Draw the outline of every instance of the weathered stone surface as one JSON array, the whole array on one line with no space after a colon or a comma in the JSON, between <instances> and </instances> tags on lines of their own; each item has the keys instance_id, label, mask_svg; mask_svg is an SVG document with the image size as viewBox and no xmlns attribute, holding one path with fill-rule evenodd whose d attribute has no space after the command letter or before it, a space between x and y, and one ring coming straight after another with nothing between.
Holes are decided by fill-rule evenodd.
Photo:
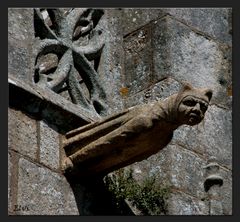
<instances>
[{"instance_id":1,"label":"weathered stone surface","mask_svg":"<svg viewBox=\"0 0 240 222\"><path fill-rule=\"evenodd\" d=\"M197 155L191 152L189 152L185 150L173 145L169 145L166 149L168 149L170 154L169 158L171 159L171 163L168 170L170 175L170 182L176 189L180 189L187 193L197 197L201 198L203 197L205 193L203 184L205 179L204 176L205 171L203 167L206 165L206 162Z\"/></svg>"},{"instance_id":2,"label":"weathered stone surface","mask_svg":"<svg viewBox=\"0 0 240 222\"><path fill-rule=\"evenodd\" d=\"M227 56L230 49L222 47L220 44L201 35L193 31L188 27L177 21L169 17L168 17L154 23L153 34L153 59L154 79L159 80L171 76L179 81L186 81L197 87L209 87L214 91L213 100L211 101L222 105L229 106L229 94L228 89L231 85L231 62Z\"/></svg>"},{"instance_id":3,"label":"weathered stone surface","mask_svg":"<svg viewBox=\"0 0 240 222\"><path fill-rule=\"evenodd\" d=\"M219 164L225 166L230 169L232 169L232 112L228 110L222 109L216 106L210 106L207 114L206 112L206 117L204 121L204 133L199 135L206 152L205 155L209 157L212 156L216 157Z\"/></svg>"},{"instance_id":4,"label":"weathered stone surface","mask_svg":"<svg viewBox=\"0 0 240 222\"><path fill-rule=\"evenodd\" d=\"M215 38L228 44L231 44L232 40L232 10L229 8L167 8L162 10L169 13L176 18L181 20L189 25L194 29L196 29L205 33Z\"/></svg>"},{"instance_id":5,"label":"weathered stone surface","mask_svg":"<svg viewBox=\"0 0 240 222\"><path fill-rule=\"evenodd\" d=\"M9 40L14 41L19 44L24 43L22 42L26 43L31 40L32 40L34 33L32 20L33 18L33 9L21 8L9 8L8 11L8 36Z\"/></svg>"},{"instance_id":6,"label":"weathered stone surface","mask_svg":"<svg viewBox=\"0 0 240 222\"><path fill-rule=\"evenodd\" d=\"M10 73L18 78L31 82L33 71L34 62L32 54L32 41L34 36L33 23L33 9L22 9L8 8L8 40L9 44L8 49L8 69L9 73Z\"/></svg>"},{"instance_id":7,"label":"weathered stone surface","mask_svg":"<svg viewBox=\"0 0 240 222\"><path fill-rule=\"evenodd\" d=\"M53 172L46 168L38 166L22 158L19 161L18 196L17 204L25 209L18 212L18 214L25 215L68 215L73 214L78 215L78 210L76 204L73 200L74 200L73 194L70 186L66 180L63 176Z\"/></svg>"},{"instance_id":8,"label":"weathered stone surface","mask_svg":"<svg viewBox=\"0 0 240 222\"><path fill-rule=\"evenodd\" d=\"M176 93L180 90L182 85L177 81L174 79L170 77L170 78L165 79L155 84L152 89L152 100L162 100L170 96L175 93Z\"/></svg>"},{"instance_id":9,"label":"weathered stone surface","mask_svg":"<svg viewBox=\"0 0 240 222\"><path fill-rule=\"evenodd\" d=\"M73 194L72 186L67 185L67 189L65 188L65 200L63 201L64 203L64 215L82 215L82 214L79 209L79 204L84 204L84 203L81 199L82 202L79 203L76 199L74 192ZM64 185L65 186L66 186L66 181Z\"/></svg>"},{"instance_id":10,"label":"weathered stone surface","mask_svg":"<svg viewBox=\"0 0 240 222\"><path fill-rule=\"evenodd\" d=\"M24 155L28 156L33 159L36 159L36 155L38 147L37 142L37 131L36 120L33 119L24 114L20 111L19 111L12 109L8 109L8 143L9 149L11 149L15 150Z\"/></svg>"},{"instance_id":11,"label":"weathered stone surface","mask_svg":"<svg viewBox=\"0 0 240 222\"><path fill-rule=\"evenodd\" d=\"M222 201L223 214L226 215L232 215L232 210L233 196L232 188L233 190L232 177L232 171L225 168L221 168L223 169L220 169L220 174L223 178L223 183L222 187L219 188L220 192L220 197Z\"/></svg>"},{"instance_id":12,"label":"weathered stone surface","mask_svg":"<svg viewBox=\"0 0 240 222\"><path fill-rule=\"evenodd\" d=\"M31 62L32 62L29 56L29 52L30 50L24 47L22 47L17 45L13 45L10 41L9 43L8 48L8 72L12 75L16 76L17 78L25 80L29 79L32 72L31 66Z\"/></svg>"},{"instance_id":13,"label":"weathered stone surface","mask_svg":"<svg viewBox=\"0 0 240 222\"><path fill-rule=\"evenodd\" d=\"M125 98L125 106L126 108L137 105L141 104L148 103L155 100L162 100L179 91L181 87L181 84L173 79L171 78L167 78L153 85L147 89L140 92L132 96L128 97Z\"/></svg>"},{"instance_id":14,"label":"weathered stone surface","mask_svg":"<svg viewBox=\"0 0 240 222\"><path fill-rule=\"evenodd\" d=\"M132 32L145 25L152 21L162 17L166 14L162 9L152 8L145 9L133 8L124 8L123 10L122 8L123 14L122 13L123 23L123 35L130 34L128 33Z\"/></svg>"},{"instance_id":15,"label":"weathered stone surface","mask_svg":"<svg viewBox=\"0 0 240 222\"><path fill-rule=\"evenodd\" d=\"M222 202L218 200L212 199L210 202L210 207L211 205L210 210L210 215L223 215L222 204Z\"/></svg>"},{"instance_id":16,"label":"weathered stone surface","mask_svg":"<svg viewBox=\"0 0 240 222\"><path fill-rule=\"evenodd\" d=\"M178 128L174 133L172 145L166 147L157 154L141 162L128 166L134 169L134 175L136 180L141 180L152 171L159 172L159 178L163 175L162 181L171 181L179 189L184 189L184 192L191 193L200 199L204 193L203 183L204 179L202 167L211 154L216 156L219 163L231 168L231 148L232 144L231 127L231 86L232 82L231 77L231 48L225 47L218 43L219 40L230 44L227 31L218 40L212 40L197 32L196 30L205 31L200 28L208 29L204 22L210 20L215 21L221 17L212 19L211 16L203 19L206 20L201 23L201 19L193 21L203 24L203 27L190 28L175 20L174 17L161 19L152 23L153 27L153 33L152 40L154 49L153 54L154 81L156 81L171 77L178 83L181 81L191 82L194 86L208 86L213 89L213 96L212 103L222 106L228 109L222 109L214 105L210 107L203 122L196 126L190 127L185 125ZM208 214L208 208L204 207L202 208L190 201L182 202L181 196L177 196L169 201L174 205L170 214ZM161 86L164 81L160 81L155 85L156 89L156 95L153 91L151 87L127 98L125 105L128 107L139 104L148 103L150 99L164 94L157 85ZM231 210L231 203L230 193L232 189L229 181L223 191L227 195L223 201L224 214L230 214ZM179 145L195 152L181 151L184 149L175 149L178 151L171 151L171 147L178 147ZM215 28L207 30L213 33L206 32L206 34L218 38ZM203 11L202 9L198 11L206 16L211 14L210 10ZM192 10L196 14L198 9L183 9L181 16L185 16L183 12ZM161 163L153 162L156 157L164 159ZM186 209L179 209L181 205L185 204L187 202ZM230 173L226 178L228 182L231 178ZM216 15L224 10L219 9L218 13L211 12ZM181 9L172 9L172 11L181 11ZM194 181L190 182L190 177L194 177ZM193 183L197 186L193 189L191 189ZM197 200L201 206L203 201ZM198 206L198 211L192 207ZM172 171L169 169L173 164ZM153 165L152 169L148 165ZM194 169L194 173L189 171ZM166 151L167 155L162 151ZM219 30L217 26L214 27Z\"/></svg>"},{"instance_id":17,"label":"weathered stone surface","mask_svg":"<svg viewBox=\"0 0 240 222\"><path fill-rule=\"evenodd\" d=\"M98 71L100 77L103 83L103 87L107 93L108 105L109 105L108 110L109 114L116 113L123 109L123 103L120 91L123 86L122 85L124 57L123 55L124 53L122 45L122 31L121 10L115 9L110 10L105 10L105 13L99 23L99 28L105 31L103 32L105 44L102 51L101 58L99 62Z\"/></svg>"},{"instance_id":18,"label":"weathered stone surface","mask_svg":"<svg viewBox=\"0 0 240 222\"><path fill-rule=\"evenodd\" d=\"M18 170L17 164L18 165L19 154L15 151L8 151L8 214L10 215L15 214L15 212L17 208L16 204L17 188L18 182L17 178Z\"/></svg>"},{"instance_id":19,"label":"weathered stone surface","mask_svg":"<svg viewBox=\"0 0 240 222\"><path fill-rule=\"evenodd\" d=\"M53 126L51 126L51 127L44 122L45 121L40 121L40 162L54 169L58 169L59 167L60 160L59 159L59 151L60 147L59 142L59 136Z\"/></svg>"},{"instance_id":20,"label":"weathered stone surface","mask_svg":"<svg viewBox=\"0 0 240 222\"><path fill-rule=\"evenodd\" d=\"M125 100L124 102L125 108L133 107L133 106L137 105L146 104L150 102L151 102L151 90L145 89L147 90L144 90L140 92L128 97L129 96L125 96Z\"/></svg>"},{"instance_id":21,"label":"weathered stone surface","mask_svg":"<svg viewBox=\"0 0 240 222\"><path fill-rule=\"evenodd\" d=\"M145 26L145 27L135 32L128 36L124 39L125 59L125 82L127 89L128 87L131 95L146 88L151 84L152 74L152 62L151 39L151 33L150 26Z\"/></svg>"},{"instance_id":22,"label":"weathered stone surface","mask_svg":"<svg viewBox=\"0 0 240 222\"><path fill-rule=\"evenodd\" d=\"M183 126L176 130L172 142L173 143L179 144L185 147L203 155L207 158L211 156L215 156L219 162L219 163L231 168L232 158L232 134L231 111L227 111L222 109L215 106L210 106L209 110L207 111L206 116L203 123L202 123L197 126L191 128L187 126ZM185 139L188 138L188 140Z\"/></svg>"},{"instance_id":23,"label":"weathered stone surface","mask_svg":"<svg viewBox=\"0 0 240 222\"><path fill-rule=\"evenodd\" d=\"M148 159L132 164L131 165L126 167L126 169L133 169L132 174L134 179L140 183L146 178L150 176L155 176L159 182L161 184L170 185L170 174L169 167L172 163L170 157L171 153L168 149L168 146L155 155L150 156Z\"/></svg>"},{"instance_id":24,"label":"weathered stone surface","mask_svg":"<svg viewBox=\"0 0 240 222\"><path fill-rule=\"evenodd\" d=\"M10 75L8 79L9 85L9 106L22 110L32 115L37 118L45 119L49 123L58 127L58 130L65 132L73 129L90 122L92 120L97 120L99 117L93 115L89 111L78 106L63 98L50 90L41 88L37 86L30 85L26 83L11 76Z\"/></svg>"},{"instance_id":25,"label":"weathered stone surface","mask_svg":"<svg viewBox=\"0 0 240 222\"><path fill-rule=\"evenodd\" d=\"M204 155L205 151L205 149L202 145L202 138L200 137L200 133L204 133L204 131L203 124L205 123L205 119L204 122L204 123L200 123L199 125L191 127L184 125L180 127L174 132L174 136L172 142L172 144L176 144L184 147L197 153L201 155Z\"/></svg>"},{"instance_id":26,"label":"weathered stone surface","mask_svg":"<svg viewBox=\"0 0 240 222\"><path fill-rule=\"evenodd\" d=\"M153 175L156 177L160 184L164 184L173 188L180 190L185 193L189 194L199 199L204 198L206 194L204 190L205 170L203 167L206 165L206 161L200 158L197 154L193 153L174 145L170 144L158 153L152 156L146 160L133 164L127 167L133 169L133 176L135 180L141 182L147 177Z\"/></svg>"},{"instance_id":27,"label":"weathered stone surface","mask_svg":"<svg viewBox=\"0 0 240 222\"><path fill-rule=\"evenodd\" d=\"M12 209L12 203L10 199L10 195L11 185L10 180L12 173L11 175L11 170L12 166L10 153L8 153L8 209Z\"/></svg>"},{"instance_id":28,"label":"weathered stone surface","mask_svg":"<svg viewBox=\"0 0 240 222\"><path fill-rule=\"evenodd\" d=\"M174 137L172 143L181 145L193 151L202 155L207 159L211 156L215 156L220 165L221 164L231 169L232 163L232 112L218 107L214 105L211 105L206 113L204 121L198 125L192 127L186 126L182 126L174 132Z\"/></svg>"},{"instance_id":29,"label":"weathered stone surface","mask_svg":"<svg viewBox=\"0 0 240 222\"><path fill-rule=\"evenodd\" d=\"M173 192L171 195L171 196L168 201L168 205L169 215L208 215L208 209L209 211L208 205L207 203L191 196L181 192Z\"/></svg>"},{"instance_id":30,"label":"weathered stone surface","mask_svg":"<svg viewBox=\"0 0 240 222\"><path fill-rule=\"evenodd\" d=\"M133 175L134 179L140 182L144 180L147 176L155 175L160 184L164 184L178 190L180 190L187 194L183 194L179 197L178 195L169 199L169 203L173 205L173 207L169 206L170 214L176 215L179 214L207 214L205 207L203 209L201 208L204 203L199 200L206 198L207 194L204 190L205 170L203 167L206 165L206 161L194 153L183 149L173 145L169 145L166 147L156 155L152 156L146 160L133 164L127 167L133 169ZM231 212L231 185L229 181L229 175L227 176L225 172L226 179L226 183L223 189L225 190L221 193L226 193L223 198L224 202L224 206L225 212ZM181 203L183 200L183 206L188 205L186 208L181 210L178 208L174 210L175 203L173 202L178 199ZM188 197L187 200L181 197L182 195ZM190 203L195 199L197 203L194 202ZM194 197L189 198L189 194ZM173 196L176 194L174 192ZM194 208L189 208L191 206ZM187 208L189 210L187 213Z\"/></svg>"}]
</instances>

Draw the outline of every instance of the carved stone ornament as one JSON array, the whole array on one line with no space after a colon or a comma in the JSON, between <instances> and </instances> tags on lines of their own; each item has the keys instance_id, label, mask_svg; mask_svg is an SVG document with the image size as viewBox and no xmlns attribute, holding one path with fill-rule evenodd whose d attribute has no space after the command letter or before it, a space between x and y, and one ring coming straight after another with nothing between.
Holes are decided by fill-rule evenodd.
<instances>
[{"instance_id":1,"label":"carved stone ornament","mask_svg":"<svg viewBox=\"0 0 240 222\"><path fill-rule=\"evenodd\" d=\"M162 101L156 101L149 104L139 105L128 109L98 122L92 123L67 133L64 143L64 147L67 155L62 168L68 173L86 176L97 174L103 175L117 169L141 160L145 159L163 149L171 140L175 129L184 124L192 126L201 122L207 109L212 96L212 91L208 89L198 89L186 84L179 93L173 95Z\"/></svg>"},{"instance_id":2,"label":"carved stone ornament","mask_svg":"<svg viewBox=\"0 0 240 222\"><path fill-rule=\"evenodd\" d=\"M67 91L72 102L92 112L95 112L97 116L102 115L106 115L107 108L106 101L106 95L97 71L102 50L104 46L103 30L98 26L100 20L104 13L102 9L89 9L77 8L75 9L34 9L34 22L36 41L35 55L36 53L35 67L34 82L41 87L50 89L57 93L61 93Z\"/></svg>"},{"instance_id":3,"label":"carved stone ornament","mask_svg":"<svg viewBox=\"0 0 240 222\"><path fill-rule=\"evenodd\" d=\"M203 167L206 169L206 178L204 182L204 188L207 193L214 185L222 186L223 184L223 178L220 174L219 168L220 169L219 165L216 161L216 159L215 157L211 157L208 161L208 162L207 166Z\"/></svg>"}]
</instances>

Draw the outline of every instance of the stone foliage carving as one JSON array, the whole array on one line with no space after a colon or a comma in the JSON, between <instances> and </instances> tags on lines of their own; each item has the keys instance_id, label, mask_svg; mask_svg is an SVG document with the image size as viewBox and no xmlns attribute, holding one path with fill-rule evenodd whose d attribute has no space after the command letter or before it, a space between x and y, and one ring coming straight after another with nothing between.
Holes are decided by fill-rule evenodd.
<instances>
[{"instance_id":1,"label":"stone foliage carving","mask_svg":"<svg viewBox=\"0 0 240 222\"><path fill-rule=\"evenodd\" d=\"M212 96L212 91L209 89L198 89L186 84L179 93L173 95L162 101L156 101L149 104L139 105L128 109L98 122L92 123L70 132L66 135L66 139L64 143L64 147L67 155L63 167L65 171L84 175L99 174L103 174L119 168L144 159L164 148L171 140L175 129L184 124L192 126L201 122L207 109Z\"/></svg>"},{"instance_id":2,"label":"stone foliage carving","mask_svg":"<svg viewBox=\"0 0 240 222\"><path fill-rule=\"evenodd\" d=\"M107 109L105 92L97 71L102 50L104 46L103 30L98 27L100 20L104 13L102 9L89 9L77 8L75 9L34 9L34 21L36 41L36 45L35 52L36 56L35 67L34 82L42 87L50 89L57 93L67 91L72 102L79 105L88 110L104 116Z\"/></svg>"}]
</instances>

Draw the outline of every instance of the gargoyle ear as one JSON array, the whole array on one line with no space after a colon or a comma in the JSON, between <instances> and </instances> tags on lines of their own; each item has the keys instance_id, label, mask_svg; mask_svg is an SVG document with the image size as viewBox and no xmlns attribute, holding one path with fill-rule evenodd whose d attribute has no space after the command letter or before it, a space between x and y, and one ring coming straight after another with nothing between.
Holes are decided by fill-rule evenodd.
<instances>
[{"instance_id":1,"label":"gargoyle ear","mask_svg":"<svg viewBox=\"0 0 240 222\"><path fill-rule=\"evenodd\" d=\"M193 88L189 83L185 82L183 82L182 91L181 89L182 92L192 90Z\"/></svg>"},{"instance_id":2,"label":"gargoyle ear","mask_svg":"<svg viewBox=\"0 0 240 222\"><path fill-rule=\"evenodd\" d=\"M208 97L209 103L212 97L212 93L213 94L212 90L208 89L205 91L205 95Z\"/></svg>"}]
</instances>

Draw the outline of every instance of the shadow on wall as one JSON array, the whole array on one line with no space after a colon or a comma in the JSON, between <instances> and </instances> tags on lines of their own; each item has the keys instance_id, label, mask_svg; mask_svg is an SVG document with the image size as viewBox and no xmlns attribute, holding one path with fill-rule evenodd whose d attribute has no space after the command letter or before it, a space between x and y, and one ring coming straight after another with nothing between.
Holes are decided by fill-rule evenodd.
<instances>
[{"instance_id":1,"label":"shadow on wall","mask_svg":"<svg viewBox=\"0 0 240 222\"><path fill-rule=\"evenodd\" d=\"M70 184L74 194L79 213L79 215L84 216L93 216L103 215L107 216L112 215L135 215L131 210L127 205L128 204L122 205L120 209L115 203L114 198L111 193L107 189L102 178L84 179L87 181L80 181L81 179L77 180L75 179L67 178L69 183Z\"/></svg>"}]
</instances>

